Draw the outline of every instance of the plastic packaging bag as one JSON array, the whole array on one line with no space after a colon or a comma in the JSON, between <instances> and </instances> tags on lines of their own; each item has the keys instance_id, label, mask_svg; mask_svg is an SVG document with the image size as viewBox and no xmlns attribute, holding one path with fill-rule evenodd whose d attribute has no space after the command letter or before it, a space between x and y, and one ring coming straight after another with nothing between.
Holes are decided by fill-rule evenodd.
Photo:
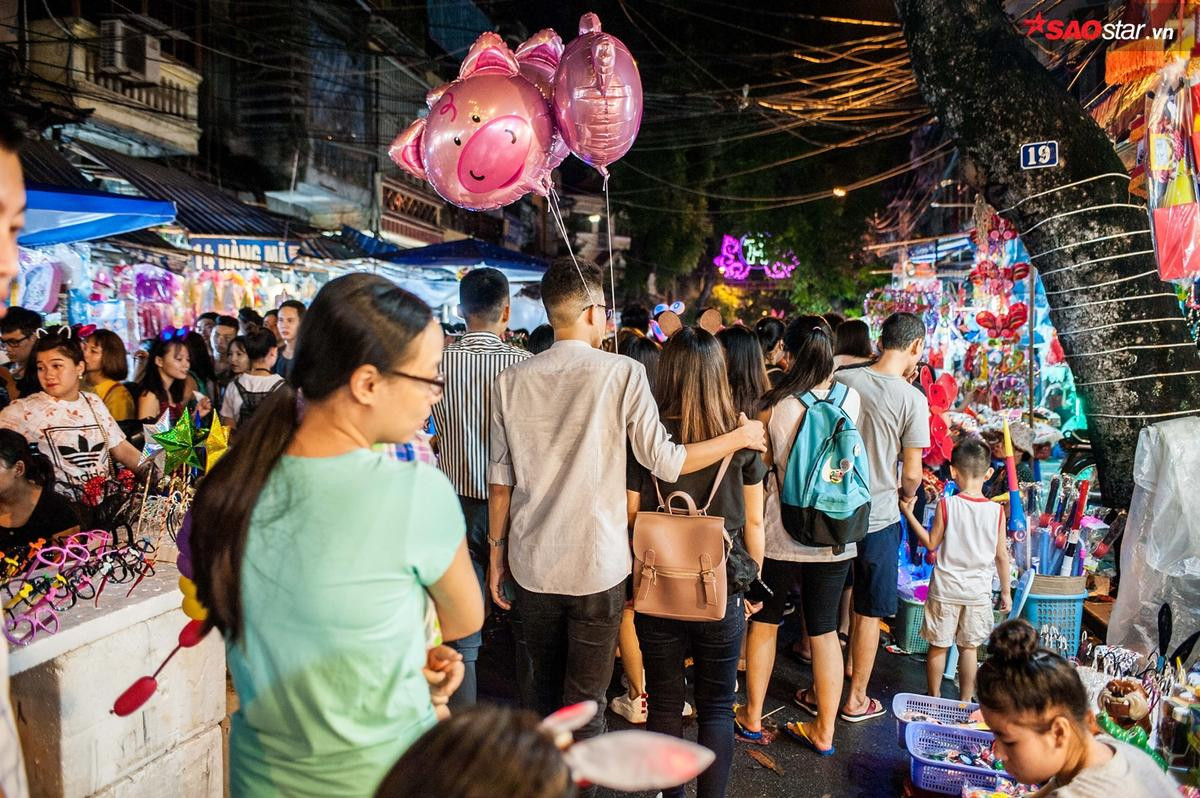
<instances>
[{"instance_id":1,"label":"plastic packaging bag","mask_svg":"<svg viewBox=\"0 0 1200 798\"><path fill-rule=\"evenodd\" d=\"M1109 624L1107 642L1146 654L1157 647L1157 614L1162 603L1171 604L1175 619L1174 638L1178 642L1200 627L1200 515L1189 503L1200 495L1200 418L1188 417L1149 426L1141 431L1134 466L1135 487L1121 550L1121 582Z\"/></svg>"}]
</instances>

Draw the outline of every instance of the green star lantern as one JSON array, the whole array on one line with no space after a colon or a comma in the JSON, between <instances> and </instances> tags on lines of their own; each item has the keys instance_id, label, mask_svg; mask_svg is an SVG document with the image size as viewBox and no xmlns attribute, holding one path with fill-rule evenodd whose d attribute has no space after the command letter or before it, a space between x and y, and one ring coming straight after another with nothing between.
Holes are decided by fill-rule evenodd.
<instances>
[{"instance_id":1,"label":"green star lantern","mask_svg":"<svg viewBox=\"0 0 1200 798\"><path fill-rule=\"evenodd\" d=\"M169 431L152 435L154 440L161 445L166 457L165 473L169 474L174 472L180 465L188 465L199 469L201 465L197 451L199 446L195 440L190 414L185 411L180 418Z\"/></svg>"}]
</instances>

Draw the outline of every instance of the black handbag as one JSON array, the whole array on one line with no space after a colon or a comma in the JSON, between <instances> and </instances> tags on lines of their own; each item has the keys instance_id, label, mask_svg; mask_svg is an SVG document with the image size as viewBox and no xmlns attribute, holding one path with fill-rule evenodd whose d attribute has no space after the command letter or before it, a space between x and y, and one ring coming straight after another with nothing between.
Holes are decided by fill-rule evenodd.
<instances>
[{"instance_id":1,"label":"black handbag","mask_svg":"<svg viewBox=\"0 0 1200 798\"><path fill-rule=\"evenodd\" d=\"M759 567L750 555L744 541L743 529L739 529L729 533L731 542L730 549L726 563L728 594L732 595L745 592L759 575Z\"/></svg>"}]
</instances>

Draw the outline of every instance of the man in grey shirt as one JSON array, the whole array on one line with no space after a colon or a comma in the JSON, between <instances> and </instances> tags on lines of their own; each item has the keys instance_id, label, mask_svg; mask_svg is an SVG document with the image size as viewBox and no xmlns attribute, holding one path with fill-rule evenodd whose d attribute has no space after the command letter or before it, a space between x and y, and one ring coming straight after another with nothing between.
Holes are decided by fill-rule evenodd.
<instances>
[{"instance_id":1,"label":"man in grey shirt","mask_svg":"<svg viewBox=\"0 0 1200 798\"><path fill-rule=\"evenodd\" d=\"M629 358L599 350L607 328L602 271L591 261L560 258L551 265L541 281L542 298L556 336L551 349L502 371L493 385L489 477L490 545L489 587L493 600L505 610L512 606L536 689L536 709L545 715L564 705L591 699L604 706L632 561L626 517L626 443L638 461L665 482L702 469L743 448L766 449L763 424L744 420L740 428L711 441L683 446L672 442L662 423L642 365ZM587 738L604 732L602 712L576 735Z\"/></svg>"},{"instance_id":2,"label":"man in grey shirt","mask_svg":"<svg viewBox=\"0 0 1200 798\"><path fill-rule=\"evenodd\" d=\"M834 379L856 389L862 402L858 425L866 449L870 468L871 508L867 538L858 544L858 553L853 565L855 625L851 645L853 670L850 689L840 717L847 722L859 722L883 715L888 711L880 701L866 695L879 643L880 619L897 614L898 551L901 527L899 501L914 496L922 481L922 453L929 445L929 412L927 398L907 381L924 353L926 330L921 318L909 313L894 313L883 322L880 338L881 356L869 366L847 368L837 372Z\"/></svg>"}]
</instances>

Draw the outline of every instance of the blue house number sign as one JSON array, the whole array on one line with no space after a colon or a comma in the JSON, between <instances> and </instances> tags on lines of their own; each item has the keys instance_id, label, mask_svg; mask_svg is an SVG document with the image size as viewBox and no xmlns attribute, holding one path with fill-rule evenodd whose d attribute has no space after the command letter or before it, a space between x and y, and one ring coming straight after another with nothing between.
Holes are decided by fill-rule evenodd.
<instances>
[{"instance_id":1,"label":"blue house number sign","mask_svg":"<svg viewBox=\"0 0 1200 798\"><path fill-rule=\"evenodd\" d=\"M1057 166L1059 162L1058 155L1058 141L1046 141L1023 144L1020 148L1021 163L1022 169L1033 169Z\"/></svg>"}]
</instances>

